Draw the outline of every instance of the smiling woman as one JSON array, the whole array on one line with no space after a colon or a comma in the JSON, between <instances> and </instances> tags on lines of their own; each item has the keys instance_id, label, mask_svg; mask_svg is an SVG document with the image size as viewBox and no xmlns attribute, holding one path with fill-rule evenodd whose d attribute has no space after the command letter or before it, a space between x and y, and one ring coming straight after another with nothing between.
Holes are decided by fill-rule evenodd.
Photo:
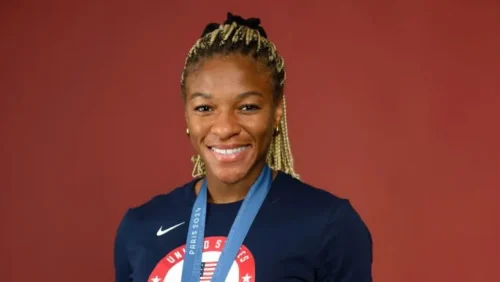
<instances>
[{"instance_id":1,"label":"smiling woman","mask_svg":"<svg viewBox=\"0 0 500 282\"><path fill-rule=\"evenodd\" d=\"M277 127L283 115L283 107L281 101L274 101L269 71L259 70L259 63L247 56L238 54L215 56L204 62L186 78L186 118L192 144L198 153L196 157L198 166L203 162L206 166L208 187L235 185L243 187L239 189L230 188L229 193L248 189L253 181L257 178L265 164L269 146L273 138L273 130ZM206 174L200 166L194 170L200 174ZM213 180L221 183L209 183ZM244 192L238 195L244 197Z\"/></svg>"},{"instance_id":2,"label":"smiling woman","mask_svg":"<svg viewBox=\"0 0 500 282\"><path fill-rule=\"evenodd\" d=\"M348 200L339 198L323 190L311 186L301 181L294 169L287 131L285 99L284 95L285 75L284 62L257 19L246 19L230 14L224 24L209 24L188 54L181 79L182 96L184 100L187 131L191 144L197 153L192 159L194 163L193 180L167 194L157 196L141 206L129 209L119 227L115 242L115 259L116 281L190 282L207 281L318 281L371 282L372 246L370 232Z\"/></svg>"}]
</instances>

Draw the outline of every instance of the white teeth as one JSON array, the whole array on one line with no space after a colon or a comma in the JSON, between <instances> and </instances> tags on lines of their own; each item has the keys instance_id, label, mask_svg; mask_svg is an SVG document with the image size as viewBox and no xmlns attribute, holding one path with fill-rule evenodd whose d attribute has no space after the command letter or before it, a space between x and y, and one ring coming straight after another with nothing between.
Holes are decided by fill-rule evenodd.
<instances>
[{"instance_id":1,"label":"white teeth","mask_svg":"<svg viewBox=\"0 0 500 282\"><path fill-rule=\"evenodd\" d=\"M238 153L248 148L248 146L242 146L244 147L240 147L231 149L219 149L214 147L210 148L215 152L219 154L227 155L234 154Z\"/></svg>"}]
</instances>

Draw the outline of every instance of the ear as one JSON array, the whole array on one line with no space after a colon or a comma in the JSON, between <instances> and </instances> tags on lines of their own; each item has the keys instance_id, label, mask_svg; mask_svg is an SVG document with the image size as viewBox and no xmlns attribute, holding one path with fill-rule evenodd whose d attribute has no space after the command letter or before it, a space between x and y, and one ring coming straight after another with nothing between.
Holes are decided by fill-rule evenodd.
<instances>
[{"instance_id":1,"label":"ear","mask_svg":"<svg viewBox=\"0 0 500 282\"><path fill-rule=\"evenodd\" d=\"M277 128L278 127L283 116L284 110L283 96L276 102L275 106L274 113L273 130Z\"/></svg>"}]
</instances>

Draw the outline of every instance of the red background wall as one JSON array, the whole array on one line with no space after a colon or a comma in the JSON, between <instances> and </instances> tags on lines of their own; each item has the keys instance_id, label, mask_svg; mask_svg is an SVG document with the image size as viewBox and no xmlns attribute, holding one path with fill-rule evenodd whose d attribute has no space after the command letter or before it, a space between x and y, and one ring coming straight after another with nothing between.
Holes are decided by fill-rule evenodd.
<instances>
[{"instance_id":1,"label":"red background wall","mask_svg":"<svg viewBox=\"0 0 500 282\"><path fill-rule=\"evenodd\" d=\"M113 281L112 248L115 229L126 208L142 203L154 195L166 192L190 179L190 149L186 136L178 83L185 56L206 22L223 20L227 11L258 17L285 58L288 71L287 87L290 133L298 170L305 181L351 199L371 229L374 239L374 275L376 282L499 281L500 249L499 191L500 153L499 115L500 99L500 6L497 1L354 1L267 2L263 1L165 1L134 2L112 1L4 1L0 4L1 41L0 50L0 127L1 281Z\"/></svg>"}]
</instances>

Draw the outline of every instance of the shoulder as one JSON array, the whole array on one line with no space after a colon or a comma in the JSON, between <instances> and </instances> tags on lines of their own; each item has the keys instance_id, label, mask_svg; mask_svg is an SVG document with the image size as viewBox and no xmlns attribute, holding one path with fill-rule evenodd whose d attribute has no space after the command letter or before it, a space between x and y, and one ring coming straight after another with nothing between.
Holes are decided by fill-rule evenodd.
<instances>
[{"instance_id":1,"label":"shoulder","mask_svg":"<svg viewBox=\"0 0 500 282\"><path fill-rule=\"evenodd\" d=\"M326 226L333 226L338 230L350 228L354 226L365 226L365 225L359 214L349 199L340 197L325 189L316 187L302 181L292 178L289 192L295 196L292 196L308 207L315 207L322 210L326 221Z\"/></svg>"},{"instance_id":2,"label":"shoulder","mask_svg":"<svg viewBox=\"0 0 500 282\"><path fill-rule=\"evenodd\" d=\"M167 193L155 195L148 200L138 205L128 208L122 218L120 225L122 229L135 229L139 227L144 227L141 225L147 225L153 222L176 220L178 218L183 218L190 208L189 204L192 196L190 193L194 180L193 180L175 188Z\"/></svg>"},{"instance_id":3,"label":"shoulder","mask_svg":"<svg viewBox=\"0 0 500 282\"><path fill-rule=\"evenodd\" d=\"M285 206L292 206L291 210L297 209L295 215L306 215L310 230L314 230L316 246L314 253L314 259L318 274L322 281L337 279L351 279L348 281L371 281L372 249L372 238L369 229L349 199L342 198L324 189L318 188L302 181L295 179L290 176L285 176L282 183L281 193L291 205Z\"/></svg>"},{"instance_id":4,"label":"shoulder","mask_svg":"<svg viewBox=\"0 0 500 282\"><path fill-rule=\"evenodd\" d=\"M286 204L281 207L291 207L286 210L297 210L296 212L307 217L311 223L320 228L319 232L322 236L322 241L341 237L350 238L358 236L364 238L371 243L371 236L367 226L349 199L340 197L324 189L316 187L303 181L294 178L288 175L283 174L277 184L280 196Z\"/></svg>"},{"instance_id":5,"label":"shoulder","mask_svg":"<svg viewBox=\"0 0 500 282\"><path fill-rule=\"evenodd\" d=\"M322 213L334 211L346 205L349 205L349 200L340 197L326 190L326 189L317 187L302 180L297 179L285 173L280 173L280 177L276 183L276 193L279 193L281 198L287 201L291 204L299 204L302 210L310 209L315 210L321 209Z\"/></svg>"},{"instance_id":6,"label":"shoulder","mask_svg":"<svg viewBox=\"0 0 500 282\"><path fill-rule=\"evenodd\" d=\"M179 209L182 206L188 201L188 197L187 190L189 186L189 183L175 188L169 192L163 194L155 195L145 202L137 206L129 208L130 213L133 213L136 218L140 219L144 219L150 216L162 211Z\"/></svg>"}]
</instances>

